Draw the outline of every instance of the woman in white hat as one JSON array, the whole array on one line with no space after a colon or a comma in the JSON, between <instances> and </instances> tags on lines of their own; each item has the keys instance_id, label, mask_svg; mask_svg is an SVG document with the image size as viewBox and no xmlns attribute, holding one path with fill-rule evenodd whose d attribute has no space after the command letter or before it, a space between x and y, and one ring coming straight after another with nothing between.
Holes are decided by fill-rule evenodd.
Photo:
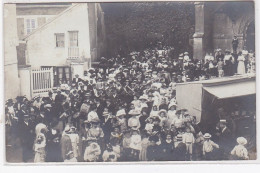
<instances>
[{"instance_id":1,"label":"woman in white hat","mask_svg":"<svg viewBox=\"0 0 260 173\"><path fill-rule=\"evenodd\" d=\"M70 129L68 136L70 137L72 145L73 153L75 158L78 158L80 153L79 150L79 136L77 132L77 129L76 128L72 126Z\"/></svg>"},{"instance_id":2,"label":"woman in white hat","mask_svg":"<svg viewBox=\"0 0 260 173\"><path fill-rule=\"evenodd\" d=\"M140 109L141 111L144 107L148 108L148 106L146 102L147 102L148 97L144 95L143 95L139 97L140 102L141 100L140 105Z\"/></svg>"},{"instance_id":3,"label":"woman in white hat","mask_svg":"<svg viewBox=\"0 0 260 173\"><path fill-rule=\"evenodd\" d=\"M238 145L235 146L231 152L231 156L232 155L234 160L248 160L249 158L247 148L246 150L245 146L247 143L247 142L246 138L242 137L238 137L237 140Z\"/></svg>"},{"instance_id":4,"label":"woman in white hat","mask_svg":"<svg viewBox=\"0 0 260 173\"><path fill-rule=\"evenodd\" d=\"M171 102L168 107L168 109L167 116L168 114L167 125L169 129L171 125L171 123L175 118L177 118L176 113L176 107L177 107L176 103L172 102Z\"/></svg>"},{"instance_id":5,"label":"woman in white hat","mask_svg":"<svg viewBox=\"0 0 260 173\"><path fill-rule=\"evenodd\" d=\"M34 160L35 164L37 162L45 162L46 154L45 148L46 144L46 139L44 134L40 133L36 138L36 140L34 146L34 150L35 154L34 156Z\"/></svg>"},{"instance_id":6,"label":"woman in white hat","mask_svg":"<svg viewBox=\"0 0 260 173\"><path fill-rule=\"evenodd\" d=\"M159 112L159 117L161 121L160 122L160 126L162 127L166 126L167 120L168 119L167 116L168 118L167 111L165 109L161 109Z\"/></svg>"},{"instance_id":7,"label":"woman in white hat","mask_svg":"<svg viewBox=\"0 0 260 173\"><path fill-rule=\"evenodd\" d=\"M214 148L219 148L219 145L215 143L211 140L210 141L211 135L209 133L205 133L203 137L204 137L205 141L204 141L202 149L203 153L203 155L205 158L205 160L214 160L215 156L215 152Z\"/></svg>"},{"instance_id":8,"label":"woman in white hat","mask_svg":"<svg viewBox=\"0 0 260 173\"><path fill-rule=\"evenodd\" d=\"M99 160L99 157L101 153L101 151L100 147L97 143L93 142L86 148L84 155L84 160L88 162L94 162Z\"/></svg>"},{"instance_id":9,"label":"woman in white hat","mask_svg":"<svg viewBox=\"0 0 260 173\"><path fill-rule=\"evenodd\" d=\"M120 131L123 132L127 130L127 122L125 117L126 115L125 109L122 109L118 111L117 112L116 116L120 127Z\"/></svg>"}]
</instances>

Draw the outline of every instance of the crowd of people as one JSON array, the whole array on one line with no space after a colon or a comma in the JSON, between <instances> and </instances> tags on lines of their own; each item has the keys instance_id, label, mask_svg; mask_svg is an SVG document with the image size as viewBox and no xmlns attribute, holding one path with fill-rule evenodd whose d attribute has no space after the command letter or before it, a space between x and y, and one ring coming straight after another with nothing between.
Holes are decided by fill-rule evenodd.
<instances>
[{"instance_id":1,"label":"crowd of people","mask_svg":"<svg viewBox=\"0 0 260 173\"><path fill-rule=\"evenodd\" d=\"M6 103L6 134L20 140L23 151L23 162L80 162L143 161L178 161L205 160L250 159L246 147L247 139L241 136L235 139L231 137L229 124L226 119L221 119L217 125L214 134L201 131L195 116L191 115L187 109L180 109L176 100L176 83L200 80L205 80L215 77L229 76L235 74L253 73L255 69L254 53L243 51L237 54L232 54L227 49L223 55L222 50L217 49L214 55L209 54L201 61L189 57L189 53L185 52L177 58L172 58L168 49L148 49L141 52L133 52L126 58L118 56L109 59L101 58L99 66L95 68L91 68L85 72L83 77L75 76L71 83L61 83L57 89L49 92L47 97L37 96L29 100L24 96L19 96L15 100L9 99Z\"/></svg>"}]
</instances>

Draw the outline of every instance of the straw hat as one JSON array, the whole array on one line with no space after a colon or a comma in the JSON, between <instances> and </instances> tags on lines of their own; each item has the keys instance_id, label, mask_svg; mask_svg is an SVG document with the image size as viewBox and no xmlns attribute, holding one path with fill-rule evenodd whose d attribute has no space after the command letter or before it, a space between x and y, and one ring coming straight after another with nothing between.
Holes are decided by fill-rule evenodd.
<instances>
[{"instance_id":1,"label":"straw hat","mask_svg":"<svg viewBox=\"0 0 260 173\"><path fill-rule=\"evenodd\" d=\"M117 111L116 116L118 117L122 115L126 115L126 113L124 109Z\"/></svg>"},{"instance_id":2,"label":"straw hat","mask_svg":"<svg viewBox=\"0 0 260 173\"><path fill-rule=\"evenodd\" d=\"M243 137L238 137L237 139L237 143L241 145L246 145L247 144L247 140Z\"/></svg>"},{"instance_id":3,"label":"straw hat","mask_svg":"<svg viewBox=\"0 0 260 173\"><path fill-rule=\"evenodd\" d=\"M64 132L70 132L70 126L68 125L64 128Z\"/></svg>"},{"instance_id":4,"label":"straw hat","mask_svg":"<svg viewBox=\"0 0 260 173\"><path fill-rule=\"evenodd\" d=\"M169 110L172 106L176 107L177 106L176 103L172 102L171 102L168 107Z\"/></svg>"},{"instance_id":5,"label":"straw hat","mask_svg":"<svg viewBox=\"0 0 260 173\"><path fill-rule=\"evenodd\" d=\"M159 114L163 112L166 114L167 114L167 111L165 109L161 109L160 111L159 109Z\"/></svg>"},{"instance_id":6,"label":"straw hat","mask_svg":"<svg viewBox=\"0 0 260 173\"><path fill-rule=\"evenodd\" d=\"M139 115L141 112L138 110L130 110L128 114L133 116L134 115Z\"/></svg>"},{"instance_id":7,"label":"straw hat","mask_svg":"<svg viewBox=\"0 0 260 173\"><path fill-rule=\"evenodd\" d=\"M65 155L68 156L74 152L72 151L70 151Z\"/></svg>"},{"instance_id":8,"label":"straw hat","mask_svg":"<svg viewBox=\"0 0 260 173\"><path fill-rule=\"evenodd\" d=\"M209 133L205 133L203 137L206 139L212 138L211 137L211 135Z\"/></svg>"},{"instance_id":9,"label":"straw hat","mask_svg":"<svg viewBox=\"0 0 260 173\"><path fill-rule=\"evenodd\" d=\"M139 97L139 100L147 100L147 98L146 97L142 95L142 96Z\"/></svg>"},{"instance_id":10,"label":"straw hat","mask_svg":"<svg viewBox=\"0 0 260 173\"><path fill-rule=\"evenodd\" d=\"M182 137L183 138L181 134L178 134L176 137L177 141L182 141Z\"/></svg>"}]
</instances>

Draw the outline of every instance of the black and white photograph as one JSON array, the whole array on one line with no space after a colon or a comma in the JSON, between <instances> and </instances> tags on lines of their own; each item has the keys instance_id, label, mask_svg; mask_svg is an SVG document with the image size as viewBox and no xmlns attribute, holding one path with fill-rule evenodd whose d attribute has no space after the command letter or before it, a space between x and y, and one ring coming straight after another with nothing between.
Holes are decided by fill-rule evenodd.
<instances>
[{"instance_id":1,"label":"black and white photograph","mask_svg":"<svg viewBox=\"0 0 260 173\"><path fill-rule=\"evenodd\" d=\"M3 109L4 137L4 157L7 164L19 163L28 164L53 163L63 164L116 162L125 163L176 163L226 161L248 162L257 160L256 105L256 72L255 1L157 1L146 2L140 1L116 2L43 2L22 1L15 3L3 3L3 29L4 101Z\"/></svg>"}]
</instances>

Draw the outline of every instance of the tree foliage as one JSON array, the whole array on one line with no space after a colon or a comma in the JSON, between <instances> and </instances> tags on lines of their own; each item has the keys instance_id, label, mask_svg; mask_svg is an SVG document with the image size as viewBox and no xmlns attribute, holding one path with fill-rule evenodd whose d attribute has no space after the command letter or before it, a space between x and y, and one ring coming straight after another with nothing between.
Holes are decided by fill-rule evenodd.
<instances>
[{"instance_id":1,"label":"tree foliage","mask_svg":"<svg viewBox=\"0 0 260 173\"><path fill-rule=\"evenodd\" d=\"M191 51L191 47L189 44L189 40L194 32L194 7L193 2L139 2L137 3L102 3L101 5L105 15L105 22L108 45L108 54L113 55L119 51L127 53L133 50L142 50L145 48L155 45L156 42L159 41L166 45L172 46L180 52L187 51Z\"/></svg>"}]
</instances>

